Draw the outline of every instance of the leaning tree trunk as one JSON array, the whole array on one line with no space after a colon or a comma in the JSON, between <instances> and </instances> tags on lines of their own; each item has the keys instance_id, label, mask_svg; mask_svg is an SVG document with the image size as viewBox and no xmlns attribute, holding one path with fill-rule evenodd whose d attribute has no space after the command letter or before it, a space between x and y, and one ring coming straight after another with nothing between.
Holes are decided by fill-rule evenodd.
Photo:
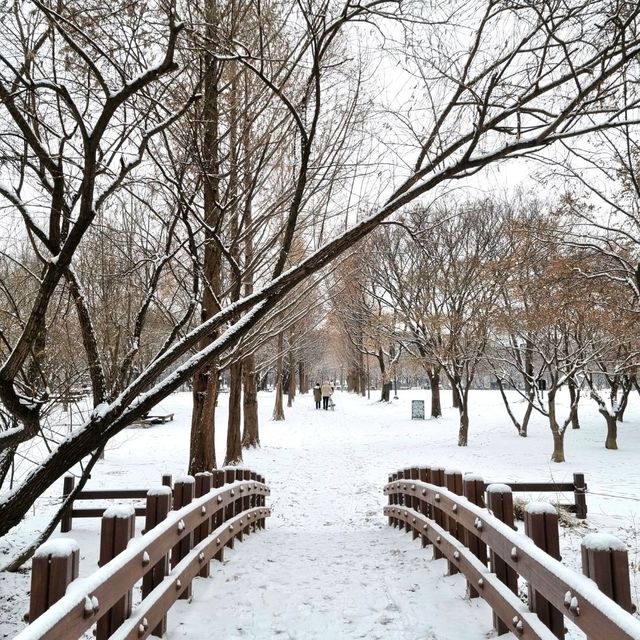
<instances>
[{"instance_id":1,"label":"leaning tree trunk","mask_svg":"<svg viewBox=\"0 0 640 640\"><path fill-rule=\"evenodd\" d=\"M230 366L229 407L228 418L227 441L226 454L224 464L226 465L242 463L241 413L242 381L242 360Z\"/></svg>"},{"instance_id":2,"label":"leaning tree trunk","mask_svg":"<svg viewBox=\"0 0 640 640\"><path fill-rule=\"evenodd\" d=\"M259 434L257 388L255 372L255 357L253 354L244 358L243 363L243 416L244 426L242 442L243 448L260 447Z\"/></svg>"},{"instance_id":3,"label":"leaning tree trunk","mask_svg":"<svg viewBox=\"0 0 640 640\"><path fill-rule=\"evenodd\" d=\"M427 374L430 382L431 392L431 417L437 418L442 416L440 386L440 372L438 368L428 369Z\"/></svg>"},{"instance_id":4,"label":"leaning tree trunk","mask_svg":"<svg viewBox=\"0 0 640 640\"><path fill-rule=\"evenodd\" d=\"M280 331L278 338L278 351L276 373L275 402L273 413L273 420L278 421L285 419L283 403L283 356L284 340L283 333Z\"/></svg>"}]
</instances>

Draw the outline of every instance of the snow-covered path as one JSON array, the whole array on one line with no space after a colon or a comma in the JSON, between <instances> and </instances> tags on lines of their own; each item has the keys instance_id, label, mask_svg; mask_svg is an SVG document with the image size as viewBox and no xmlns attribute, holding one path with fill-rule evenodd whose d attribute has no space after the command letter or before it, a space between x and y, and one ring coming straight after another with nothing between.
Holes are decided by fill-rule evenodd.
<instances>
[{"instance_id":1,"label":"snow-covered path","mask_svg":"<svg viewBox=\"0 0 640 640\"><path fill-rule=\"evenodd\" d=\"M335 412L315 411L312 406L296 408L298 428L291 431L291 439L307 438L307 447L302 441L279 448L266 445L255 455L263 460L254 466L266 474L271 488L273 515L267 522L267 530L248 537L232 551L226 550L225 564L212 563L212 578L195 584L193 603L178 602L169 615L169 639L202 638L205 628L220 637L265 639L279 636L292 639L349 638L425 639L484 638L491 627L491 615L483 602L464 600L465 584L461 576L447 577L445 560L431 561L432 551L411 540L411 536L388 527L382 515L383 498L381 488L388 469L379 467L379 454L373 455L371 438L353 438L364 425L351 411L363 409L361 401L356 405L344 393ZM287 422L265 429L287 429ZM305 397L298 401L309 404Z\"/></svg>"}]
</instances>

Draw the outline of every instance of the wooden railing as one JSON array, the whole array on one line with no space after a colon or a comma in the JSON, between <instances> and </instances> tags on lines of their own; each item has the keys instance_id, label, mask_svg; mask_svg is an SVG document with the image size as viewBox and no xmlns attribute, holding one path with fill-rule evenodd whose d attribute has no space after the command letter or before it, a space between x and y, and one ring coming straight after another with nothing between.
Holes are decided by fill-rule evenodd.
<instances>
[{"instance_id":1,"label":"wooden railing","mask_svg":"<svg viewBox=\"0 0 640 640\"><path fill-rule=\"evenodd\" d=\"M412 533L415 540L420 536L423 546L434 545L434 558L446 558L450 574L461 572L466 578L470 597L483 597L494 611L494 626L499 634L511 631L519 638L545 640L564 637L566 620L570 620L592 640L640 640L640 621L630 614L636 609L631 603L627 552L621 542L611 536L592 534L582 541L583 576L571 571L560 562L557 512L549 503L531 503L525 507L525 534L515 531L511 488L503 484L492 484L487 487L482 478L436 467L407 468L391 475L383 493L389 496L389 505L383 509L391 525ZM518 576L526 580L528 589L528 609L518 595ZM488 510L485 505L485 486Z\"/></svg>"},{"instance_id":2,"label":"wooden railing","mask_svg":"<svg viewBox=\"0 0 640 640\"><path fill-rule=\"evenodd\" d=\"M197 576L208 576L210 559L222 560L225 546L233 548L234 540L264 527L271 510L265 506L265 498L270 492L262 477L248 470L228 469L178 478L173 487L163 486L147 491L145 535L133 540L135 511L130 505L108 508L102 516L99 569L87 578L78 579L78 544L67 538L46 542L35 554L32 567L32 585L28 625L15 639L74 640L95 625L96 640L135 638L139 640L152 635L161 636L166 630L166 613L177 599L191 596L191 581ZM132 588L142 579L142 601L132 610Z\"/></svg>"}]
</instances>

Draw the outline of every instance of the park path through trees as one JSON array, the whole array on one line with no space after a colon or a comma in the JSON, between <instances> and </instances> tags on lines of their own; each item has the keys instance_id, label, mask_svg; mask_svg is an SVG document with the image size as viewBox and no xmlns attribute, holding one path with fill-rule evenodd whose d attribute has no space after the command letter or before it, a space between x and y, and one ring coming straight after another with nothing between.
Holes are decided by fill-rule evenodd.
<instances>
[{"instance_id":1,"label":"park path through trees","mask_svg":"<svg viewBox=\"0 0 640 640\"><path fill-rule=\"evenodd\" d=\"M212 578L195 585L193 603L178 602L169 617L169 640L209 637L266 639L375 638L450 640L485 638L491 627L491 616L484 602L465 599L465 584L461 576L447 577L445 560L433 561L431 549L423 549L410 536L388 527L382 515L383 498L381 489L389 469L380 466L383 437L360 437L361 401L338 392L336 412L314 411L312 400L302 397L295 401L309 404L308 410L297 407L296 421L306 425L292 433L292 442L282 447L266 447L255 454L268 460L273 515L267 523L267 530L236 544L236 550L226 550L225 564L212 563Z\"/></svg>"}]
</instances>

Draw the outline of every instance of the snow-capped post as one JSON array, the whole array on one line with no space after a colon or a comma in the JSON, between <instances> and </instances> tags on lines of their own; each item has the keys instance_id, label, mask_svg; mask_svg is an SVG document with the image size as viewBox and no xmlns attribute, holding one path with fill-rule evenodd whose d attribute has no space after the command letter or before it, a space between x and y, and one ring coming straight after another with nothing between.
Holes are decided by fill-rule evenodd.
<instances>
[{"instance_id":1,"label":"snow-capped post","mask_svg":"<svg viewBox=\"0 0 640 640\"><path fill-rule=\"evenodd\" d=\"M33 557L32 564L30 602L28 616L29 623L31 623L44 613L47 609L64 596L69 583L78 577L79 569L79 546L74 540L66 538L47 541L37 549Z\"/></svg>"},{"instance_id":2,"label":"snow-capped post","mask_svg":"<svg viewBox=\"0 0 640 640\"><path fill-rule=\"evenodd\" d=\"M458 495L463 495L463 489L462 474L460 471L450 470L445 470L445 485L448 490ZM459 541L464 541L463 528L458 526L456 518L451 515L447 515L447 527L449 532ZM454 562L448 560L448 574L453 575L459 572L459 571Z\"/></svg>"},{"instance_id":3,"label":"snow-capped post","mask_svg":"<svg viewBox=\"0 0 640 640\"><path fill-rule=\"evenodd\" d=\"M98 566L102 567L127 548L128 543L135 536L135 508L130 505L118 505L107 508L103 514L101 522L100 550ZM132 594L131 589L110 609L99 618L96 630L96 640L105 640L115 632L131 613L132 603Z\"/></svg>"},{"instance_id":4,"label":"snow-capped post","mask_svg":"<svg viewBox=\"0 0 640 640\"><path fill-rule=\"evenodd\" d=\"M170 474L163 474L162 477L161 484L168 487L172 488L172 475Z\"/></svg>"},{"instance_id":5,"label":"snow-capped post","mask_svg":"<svg viewBox=\"0 0 640 640\"><path fill-rule=\"evenodd\" d=\"M495 483L488 486L486 490L487 494L488 509L492 512L494 517L506 524L513 529L514 527L514 518L512 490L508 485ZM512 592L517 594L517 574L514 570L510 568L504 560L491 551L490 558L492 570L496 575L500 581L504 583ZM497 616L494 611L493 616L493 621L494 627L499 635L506 633L511 630L509 626Z\"/></svg>"},{"instance_id":6,"label":"snow-capped post","mask_svg":"<svg viewBox=\"0 0 640 640\"><path fill-rule=\"evenodd\" d=\"M173 494L173 506L174 510L178 510L191 503L194 497L195 479L193 476L187 475L176 479L174 483ZM178 543L172 548L171 555L171 568L175 567L180 561L188 555L192 547L193 537L193 532L181 538ZM190 582L185 587L178 597L180 599L191 599L192 591L192 586ZM181 526L184 527L184 523L181 521L177 524L179 532Z\"/></svg>"},{"instance_id":7,"label":"snow-capped post","mask_svg":"<svg viewBox=\"0 0 640 640\"><path fill-rule=\"evenodd\" d=\"M67 507L62 515L60 523L61 527L61 532L69 532L72 528L72 517L73 501ZM66 475L63 480L63 490L62 497L63 501L73 492L75 485L75 480L74 476Z\"/></svg>"},{"instance_id":8,"label":"snow-capped post","mask_svg":"<svg viewBox=\"0 0 640 640\"><path fill-rule=\"evenodd\" d=\"M171 508L171 498L172 494L171 485L171 476L169 476L169 485L164 485L164 478L168 476L163 476L163 485L159 487L150 489L147 494L146 504L145 525L144 533L149 531L161 522L166 519ZM142 584L142 596L143 600L152 590L160 584L168 573L168 555L159 560L143 577ZM166 631L166 616L164 616L150 635L161 637Z\"/></svg>"},{"instance_id":9,"label":"snow-capped post","mask_svg":"<svg viewBox=\"0 0 640 640\"><path fill-rule=\"evenodd\" d=\"M485 506L484 497L484 492L485 484L482 478L473 474L468 474L463 477L463 496L473 504L482 508ZM487 549L486 544L479 539L474 530L466 530L466 538L465 545L486 567L487 563ZM470 598L475 598L479 596L478 592L472 584L468 581L468 592Z\"/></svg>"},{"instance_id":10,"label":"snow-capped post","mask_svg":"<svg viewBox=\"0 0 640 640\"><path fill-rule=\"evenodd\" d=\"M431 484L441 487L444 487L444 477L445 469L442 467L431 467ZM444 528L445 526L445 518L442 510L434 505L433 508L433 518L438 525ZM433 559L439 559L445 556L434 543L434 550ZM439 498L438 494L436 494L436 500Z\"/></svg>"},{"instance_id":11,"label":"snow-capped post","mask_svg":"<svg viewBox=\"0 0 640 640\"><path fill-rule=\"evenodd\" d=\"M581 544L582 568L584 574L595 582L601 591L628 612L634 611L631 599L628 554L627 549L623 542L613 535L600 533L586 535ZM578 608L581 604L567 594L565 605L569 608ZM594 637L588 640L596 640Z\"/></svg>"},{"instance_id":12,"label":"snow-capped post","mask_svg":"<svg viewBox=\"0 0 640 640\"><path fill-rule=\"evenodd\" d=\"M211 491L213 484L213 475L209 472L200 472L195 474L195 497L198 498L203 496ZM206 538L207 538L211 531L211 519L207 518L204 523L195 529L193 541L194 546ZM209 577L210 573L210 565L208 561L203 565L199 573L199 577Z\"/></svg>"},{"instance_id":13,"label":"snow-capped post","mask_svg":"<svg viewBox=\"0 0 640 640\"><path fill-rule=\"evenodd\" d=\"M560 560L559 535L559 521L557 511L549 502L532 502L526 505L524 516L525 534L540 548L555 559ZM529 609L537 614L538 618L550 629L557 638L564 639L564 620L563 613L554 607L538 592L532 589L529 584L528 593Z\"/></svg>"},{"instance_id":14,"label":"snow-capped post","mask_svg":"<svg viewBox=\"0 0 640 640\"><path fill-rule=\"evenodd\" d=\"M427 517L431 517L431 508L428 502L419 498L419 504L420 512ZM430 467L420 467L419 470L419 478L421 482L429 483L430 475ZM422 536L422 547L425 548L430 542L428 537L426 534Z\"/></svg>"},{"instance_id":15,"label":"snow-capped post","mask_svg":"<svg viewBox=\"0 0 640 640\"><path fill-rule=\"evenodd\" d=\"M224 521L230 520L236 513L237 503L233 499L225 509L225 514ZM236 468L225 468L225 483L229 484L235 482L236 478ZM231 536L226 544L227 548L234 549L234 544L235 536Z\"/></svg>"},{"instance_id":16,"label":"snow-capped post","mask_svg":"<svg viewBox=\"0 0 640 640\"><path fill-rule=\"evenodd\" d=\"M213 470L213 488L221 488L225 483L225 474L224 470ZM224 520L224 508L219 508L212 517L212 529L214 530L221 526ZM222 562L224 558L224 550L222 547L213 557L220 562Z\"/></svg>"},{"instance_id":17,"label":"snow-capped post","mask_svg":"<svg viewBox=\"0 0 640 640\"><path fill-rule=\"evenodd\" d=\"M573 473L573 479L575 488L574 493L574 497L576 512L576 517L579 519L586 519L587 515L586 493L587 487L585 483L584 474L582 473Z\"/></svg>"}]
</instances>

